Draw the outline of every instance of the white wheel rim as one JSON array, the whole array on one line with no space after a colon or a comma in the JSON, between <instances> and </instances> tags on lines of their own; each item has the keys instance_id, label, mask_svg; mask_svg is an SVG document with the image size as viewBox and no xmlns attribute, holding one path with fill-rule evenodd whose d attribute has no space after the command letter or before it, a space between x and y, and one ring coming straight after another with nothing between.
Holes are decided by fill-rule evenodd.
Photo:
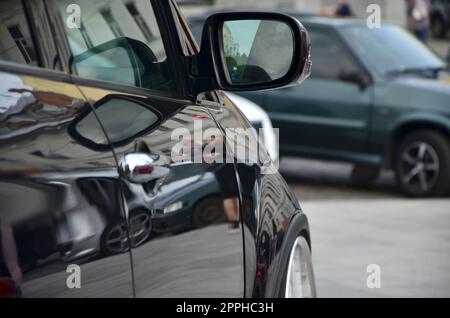
<instances>
[{"instance_id":1,"label":"white wheel rim","mask_svg":"<svg viewBox=\"0 0 450 318\"><path fill-rule=\"evenodd\" d=\"M295 242L290 254L287 276L285 295L286 298L310 298L315 297L315 291L313 286L314 282L314 277L311 277L312 273L312 268L309 268L309 247L304 238L298 237Z\"/></svg>"}]
</instances>

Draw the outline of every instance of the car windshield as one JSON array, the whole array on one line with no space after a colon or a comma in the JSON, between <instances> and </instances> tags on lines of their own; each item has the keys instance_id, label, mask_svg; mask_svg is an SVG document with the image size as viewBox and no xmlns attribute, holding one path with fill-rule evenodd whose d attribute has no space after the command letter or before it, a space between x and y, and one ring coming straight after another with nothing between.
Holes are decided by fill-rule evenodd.
<instances>
[{"instance_id":1,"label":"car windshield","mask_svg":"<svg viewBox=\"0 0 450 318\"><path fill-rule=\"evenodd\" d=\"M408 32L399 27L391 25L376 29L372 29L362 26L350 26L342 29L350 44L360 57L368 63L382 75L397 74L432 70L436 71L445 68L445 64L431 51L423 44Z\"/></svg>"}]
</instances>

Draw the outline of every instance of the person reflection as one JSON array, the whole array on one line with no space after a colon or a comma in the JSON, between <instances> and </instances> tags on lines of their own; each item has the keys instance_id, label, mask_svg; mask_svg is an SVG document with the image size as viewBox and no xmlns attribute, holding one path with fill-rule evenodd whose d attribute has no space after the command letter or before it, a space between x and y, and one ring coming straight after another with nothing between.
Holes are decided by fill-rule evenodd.
<instances>
[{"instance_id":1,"label":"person reflection","mask_svg":"<svg viewBox=\"0 0 450 318\"><path fill-rule=\"evenodd\" d=\"M239 231L239 202L237 197L232 197L234 198L225 199L224 202L224 206L225 212L229 221L230 221L229 229L229 233L234 233Z\"/></svg>"},{"instance_id":2,"label":"person reflection","mask_svg":"<svg viewBox=\"0 0 450 318\"><path fill-rule=\"evenodd\" d=\"M0 268L0 286L2 290L0 294L0 297L16 297L20 296L20 287L22 280L22 272L19 265L17 248L14 237L14 233L11 225L0 218L0 259L2 264L6 267L4 270ZM9 277L2 277L5 273Z\"/></svg>"},{"instance_id":3,"label":"person reflection","mask_svg":"<svg viewBox=\"0 0 450 318\"><path fill-rule=\"evenodd\" d=\"M221 190L223 201L223 209L225 213L226 219L229 224L228 232L233 233L238 232L240 227L239 202L237 190L236 177L233 165L226 163L226 155L223 150L224 140L222 136L212 136L203 141L204 146L209 144L209 149L214 149L214 151L208 152L204 152L204 156L209 157L213 157L217 163L213 165L213 169Z\"/></svg>"}]
</instances>

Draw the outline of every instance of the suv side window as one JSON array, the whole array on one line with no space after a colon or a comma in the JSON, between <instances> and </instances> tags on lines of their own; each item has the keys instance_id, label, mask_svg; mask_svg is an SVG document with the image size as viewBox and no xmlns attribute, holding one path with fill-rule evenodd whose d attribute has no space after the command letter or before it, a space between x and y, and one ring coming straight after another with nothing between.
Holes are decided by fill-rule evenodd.
<instances>
[{"instance_id":1,"label":"suv side window","mask_svg":"<svg viewBox=\"0 0 450 318\"><path fill-rule=\"evenodd\" d=\"M358 71L358 67L353 58L336 36L329 32L322 30L318 30L310 29L309 31L311 39L311 55L313 64L311 77L317 78L332 79L338 80L342 73L350 73Z\"/></svg>"},{"instance_id":2,"label":"suv side window","mask_svg":"<svg viewBox=\"0 0 450 318\"><path fill-rule=\"evenodd\" d=\"M150 0L96 0L92 1L74 0L59 0L60 10L64 22L69 43L73 57L72 72L82 77L96 79L143 88L173 93L175 89L175 78L169 63L163 41L152 4Z\"/></svg>"},{"instance_id":3,"label":"suv side window","mask_svg":"<svg viewBox=\"0 0 450 318\"><path fill-rule=\"evenodd\" d=\"M24 8L21 1L12 0L0 1L0 60L36 66L38 65L36 52L31 35L29 26L25 14Z\"/></svg>"}]
</instances>

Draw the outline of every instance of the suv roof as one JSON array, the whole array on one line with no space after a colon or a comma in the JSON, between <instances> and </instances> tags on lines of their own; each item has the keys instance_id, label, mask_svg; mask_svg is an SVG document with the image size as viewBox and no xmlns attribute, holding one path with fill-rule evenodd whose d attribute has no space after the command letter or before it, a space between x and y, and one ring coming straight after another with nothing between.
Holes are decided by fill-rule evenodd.
<instances>
[{"instance_id":1,"label":"suv roof","mask_svg":"<svg viewBox=\"0 0 450 318\"><path fill-rule=\"evenodd\" d=\"M299 18L300 18L302 23L304 22L308 24L327 25L336 27L340 26L357 25L365 25L366 21L360 18L344 18L330 17L322 16L317 14L307 13L300 11L293 10L288 11L285 9L270 9L264 8L256 10L254 8L252 9L239 8L239 10L235 9L215 10L207 11L202 14L189 17L190 22L204 22L208 16L215 13L224 12L246 11L250 11L267 12L267 11L284 13L285 14Z\"/></svg>"}]
</instances>

